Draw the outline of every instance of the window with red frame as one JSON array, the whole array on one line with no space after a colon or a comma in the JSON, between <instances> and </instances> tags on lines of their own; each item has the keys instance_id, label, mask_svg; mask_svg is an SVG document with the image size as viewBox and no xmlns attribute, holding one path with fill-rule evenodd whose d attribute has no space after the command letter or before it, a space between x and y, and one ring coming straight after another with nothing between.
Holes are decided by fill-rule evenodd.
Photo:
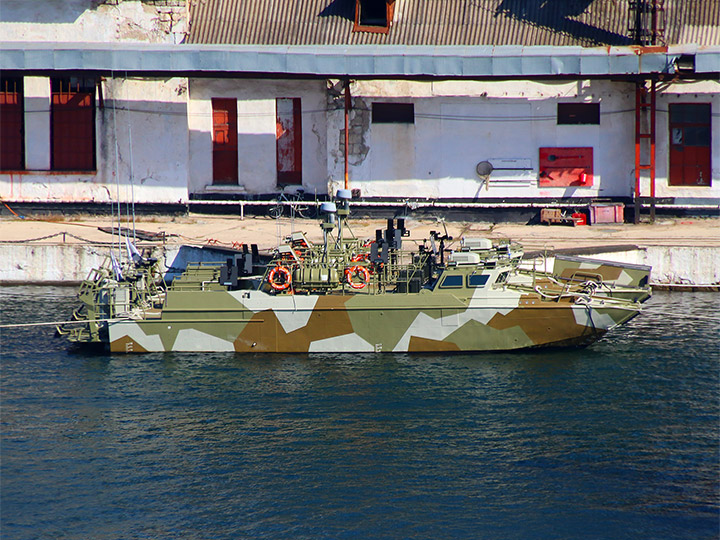
<instances>
[{"instance_id":1,"label":"window with red frame","mask_svg":"<svg viewBox=\"0 0 720 540\"><path fill-rule=\"evenodd\" d=\"M353 30L355 32L364 32L387 33L393 20L394 6L394 0L355 0L355 16Z\"/></svg>"},{"instance_id":2,"label":"window with red frame","mask_svg":"<svg viewBox=\"0 0 720 540\"><path fill-rule=\"evenodd\" d=\"M56 170L81 171L95 171L95 86L96 82L94 78L67 77L69 78L52 78L51 83L52 96L51 103L51 169Z\"/></svg>"},{"instance_id":3,"label":"window with red frame","mask_svg":"<svg viewBox=\"0 0 720 540\"><path fill-rule=\"evenodd\" d=\"M22 77L0 77L0 170L24 170L24 117Z\"/></svg>"}]
</instances>

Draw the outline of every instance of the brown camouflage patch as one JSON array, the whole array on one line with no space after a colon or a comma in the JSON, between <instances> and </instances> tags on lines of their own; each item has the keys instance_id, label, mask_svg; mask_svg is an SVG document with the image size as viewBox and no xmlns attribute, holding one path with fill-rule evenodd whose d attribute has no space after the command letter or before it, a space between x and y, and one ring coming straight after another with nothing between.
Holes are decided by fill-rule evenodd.
<instances>
[{"instance_id":1,"label":"brown camouflage patch","mask_svg":"<svg viewBox=\"0 0 720 540\"><path fill-rule=\"evenodd\" d=\"M460 347L455 343L430 339L415 336L411 336L408 347L408 352L440 352L461 351Z\"/></svg>"},{"instance_id":2,"label":"brown camouflage patch","mask_svg":"<svg viewBox=\"0 0 720 540\"><path fill-rule=\"evenodd\" d=\"M532 341L536 346L581 338L589 333L593 333L592 329L577 323L570 305L536 306L522 305L527 297L522 297L520 307L513 310L506 315L498 313L488 322L488 326L500 330L504 330L514 327L519 327Z\"/></svg>"},{"instance_id":3,"label":"brown camouflage patch","mask_svg":"<svg viewBox=\"0 0 720 540\"><path fill-rule=\"evenodd\" d=\"M598 274L601 276L604 282L614 282L620 278L623 271L623 268L617 266L601 265L594 267L590 267L589 263L585 263L583 268L578 265L567 268L563 268L560 277L569 280L572 278L582 280L587 278L596 279Z\"/></svg>"},{"instance_id":4,"label":"brown camouflage patch","mask_svg":"<svg viewBox=\"0 0 720 540\"><path fill-rule=\"evenodd\" d=\"M148 351L137 342L128 336L124 336L110 343L110 352L129 353L147 353Z\"/></svg>"},{"instance_id":5,"label":"brown camouflage patch","mask_svg":"<svg viewBox=\"0 0 720 540\"><path fill-rule=\"evenodd\" d=\"M353 333L353 328L345 304L352 296L342 295L327 295L319 297L306 325L287 334L272 309L256 313L234 343L235 350L239 352L308 352L311 342Z\"/></svg>"}]
</instances>

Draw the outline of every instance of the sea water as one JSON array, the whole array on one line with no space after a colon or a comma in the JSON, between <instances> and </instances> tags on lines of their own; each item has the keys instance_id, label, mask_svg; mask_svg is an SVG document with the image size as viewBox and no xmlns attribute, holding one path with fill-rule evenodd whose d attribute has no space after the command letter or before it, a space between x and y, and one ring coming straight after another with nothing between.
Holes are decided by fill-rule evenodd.
<instances>
[{"instance_id":1,"label":"sea water","mask_svg":"<svg viewBox=\"0 0 720 540\"><path fill-rule=\"evenodd\" d=\"M657 293L640 316L589 348L496 354L356 354L256 355L167 353L128 356L69 351L65 342L43 327L1 330L0 535L3 539L317 539L321 538L504 539L717 539L719 530L720 350L719 294L707 293ZM4 324L67 319L75 291L48 287L7 287L0 289L1 320Z\"/></svg>"}]
</instances>

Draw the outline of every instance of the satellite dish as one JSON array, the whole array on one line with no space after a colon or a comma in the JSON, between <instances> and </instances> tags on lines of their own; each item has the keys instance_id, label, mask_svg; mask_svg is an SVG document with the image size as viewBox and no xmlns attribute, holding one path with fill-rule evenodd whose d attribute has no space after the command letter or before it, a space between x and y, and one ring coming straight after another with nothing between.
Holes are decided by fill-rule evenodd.
<instances>
[{"instance_id":1,"label":"satellite dish","mask_svg":"<svg viewBox=\"0 0 720 540\"><path fill-rule=\"evenodd\" d=\"M482 161L477 164L476 169L477 174L481 177L485 177L489 175L493 172L494 168L492 164L488 161Z\"/></svg>"}]
</instances>

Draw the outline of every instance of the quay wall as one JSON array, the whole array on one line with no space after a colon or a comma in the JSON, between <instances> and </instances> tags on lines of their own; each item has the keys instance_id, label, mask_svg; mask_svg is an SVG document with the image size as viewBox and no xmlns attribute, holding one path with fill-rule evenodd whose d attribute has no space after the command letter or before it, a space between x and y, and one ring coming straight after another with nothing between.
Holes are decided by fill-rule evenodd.
<instances>
[{"instance_id":1,"label":"quay wall","mask_svg":"<svg viewBox=\"0 0 720 540\"><path fill-rule=\"evenodd\" d=\"M86 278L91 270L102 264L110 249L105 245L77 244L0 244L0 284L61 284L74 285ZM720 285L720 247L651 246L642 248L603 253L600 247L589 258L652 266L651 283L656 286L682 290L692 286L717 290ZM184 246L167 246L162 254L162 261L172 274L174 269L183 268L188 260L199 261L225 261L225 255L220 251L205 248ZM537 262L537 267L552 269L553 257Z\"/></svg>"}]
</instances>

